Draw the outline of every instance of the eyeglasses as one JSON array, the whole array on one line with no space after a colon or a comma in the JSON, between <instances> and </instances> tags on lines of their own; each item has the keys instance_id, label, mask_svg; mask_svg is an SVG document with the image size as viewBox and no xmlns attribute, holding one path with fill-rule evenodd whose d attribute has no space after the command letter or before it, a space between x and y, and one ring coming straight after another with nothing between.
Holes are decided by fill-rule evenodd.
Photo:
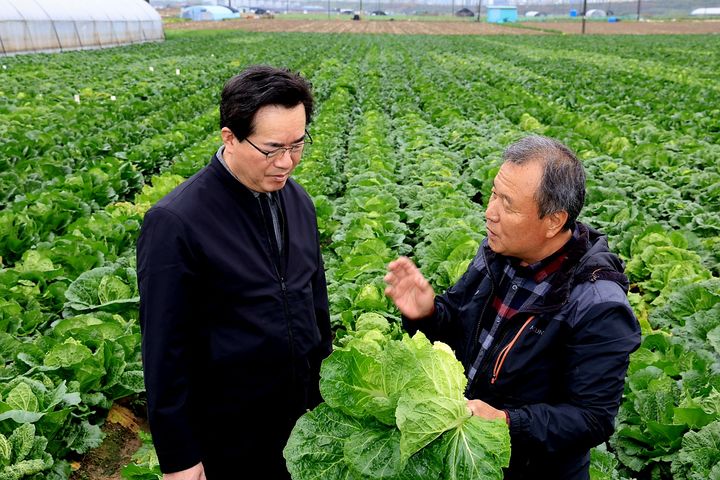
<instances>
[{"instance_id":1,"label":"eyeglasses","mask_svg":"<svg viewBox=\"0 0 720 480\"><path fill-rule=\"evenodd\" d=\"M278 159L284 155L286 151L290 153L291 157L296 158L300 157L306 144L312 144L313 142L312 138L307 130L305 132L305 136L302 142L296 143L288 147L282 147L269 151L261 149L253 143L247 138L243 139L259 152L265 155L267 161Z\"/></svg>"}]
</instances>

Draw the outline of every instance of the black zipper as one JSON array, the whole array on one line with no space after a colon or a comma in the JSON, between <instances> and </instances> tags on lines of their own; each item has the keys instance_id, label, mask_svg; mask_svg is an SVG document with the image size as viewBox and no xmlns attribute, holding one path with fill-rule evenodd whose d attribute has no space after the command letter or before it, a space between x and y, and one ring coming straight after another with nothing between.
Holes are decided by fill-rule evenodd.
<instances>
[{"instance_id":1,"label":"black zipper","mask_svg":"<svg viewBox=\"0 0 720 480\"><path fill-rule=\"evenodd\" d=\"M524 322L517 321L518 315L523 314L535 315L545 313L549 311L557 310L556 306L532 309L518 311L512 319L507 319L503 321L498 330L502 330L502 336L498 337L493 343L493 348L487 352L476 373L474 385L481 374L487 374L492 379L491 371L494 357L506 346L505 343L507 338L517 333L523 327ZM512 328L516 326L518 328Z\"/></svg>"},{"instance_id":2,"label":"black zipper","mask_svg":"<svg viewBox=\"0 0 720 480\"><path fill-rule=\"evenodd\" d=\"M499 353L494 363L490 384L494 384L499 377L501 371L512 349L523 334L526 328L536 317L531 314L515 334L513 338Z\"/></svg>"},{"instance_id":3,"label":"black zipper","mask_svg":"<svg viewBox=\"0 0 720 480\"><path fill-rule=\"evenodd\" d=\"M284 262L280 255L279 248L274 240L275 236L268 228L268 221L262 207L262 201L259 196L257 198L266 235L271 254L271 261L280 284L283 300L283 304L288 334L291 359L290 364L293 382L296 382L294 340L291 326L289 306L287 296L287 289L284 276ZM280 208L281 220L281 233L284 233L284 217ZM284 244L289 243L285 241L284 235L280 236ZM286 244L284 249L287 249Z\"/></svg>"},{"instance_id":4,"label":"black zipper","mask_svg":"<svg viewBox=\"0 0 720 480\"><path fill-rule=\"evenodd\" d=\"M483 248L482 253L484 262L486 266L487 271L491 281L491 290L487 300L484 305L478 320L473 337L474 341L471 346L477 345L479 341L479 338L481 330L480 327L486 311L488 303L491 302L494 297L495 287L495 283L493 275L489 265L488 266L487 259ZM468 349L468 351L473 351L473 349Z\"/></svg>"}]
</instances>

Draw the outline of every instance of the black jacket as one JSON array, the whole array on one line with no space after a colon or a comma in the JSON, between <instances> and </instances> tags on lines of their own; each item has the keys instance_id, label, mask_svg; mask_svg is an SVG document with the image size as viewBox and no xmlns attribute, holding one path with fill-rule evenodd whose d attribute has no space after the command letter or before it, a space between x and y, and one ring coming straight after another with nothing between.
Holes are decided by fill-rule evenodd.
<instances>
[{"instance_id":1,"label":"black jacket","mask_svg":"<svg viewBox=\"0 0 720 480\"><path fill-rule=\"evenodd\" d=\"M629 356L640 344L640 328L626 298L627 284L620 260L608 251L605 237L581 224L577 224L581 240L574 243L562 268L551 276L552 290L536 303L521 311L499 328L472 384L468 385L467 397L482 400L509 413L512 450L510 467L506 472L505 479L528 478L568 479L577 480L589 478L589 449L607 440L612 433L623 390ZM484 241L477 255L460 281L436 300L434 317L415 322L405 321L405 326L410 332L420 329L433 340L440 340L450 344L468 372L479 350L477 339L482 327L480 320L493 321L483 312L494 297L507 258L494 253ZM516 338L515 342L504 357L499 353Z\"/></svg>"},{"instance_id":2,"label":"black jacket","mask_svg":"<svg viewBox=\"0 0 720 480\"><path fill-rule=\"evenodd\" d=\"M269 210L214 157L209 165L167 195L146 214L137 249L142 347L150 426L163 472L180 471L203 460L209 480L237 477L238 470L250 463L263 466L270 478L288 478L281 452L299 415L319 404L319 363L332 351L327 293L314 207L307 193L292 179L277 194L283 214L284 246L280 256L275 245Z\"/></svg>"}]
</instances>

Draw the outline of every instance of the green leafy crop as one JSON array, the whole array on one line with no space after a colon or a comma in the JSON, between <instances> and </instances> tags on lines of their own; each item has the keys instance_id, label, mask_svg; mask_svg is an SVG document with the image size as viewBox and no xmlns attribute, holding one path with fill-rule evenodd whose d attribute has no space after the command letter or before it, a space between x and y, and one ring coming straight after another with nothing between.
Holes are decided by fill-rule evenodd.
<instances>
[{"instance_id":1,"label":"green leafy crop","mask_svg":"<svg viewBox=\"0 0 720 480\"><path fill-rule=\"evenodd\" d=\"M478 479L501 479L510 457L510 440L508 426L503 421L487 421L471 415L463 394L466 382L462 365L456 360L451 349L438 341L433 345L421 332L411 336L390 333L391 327L379 314L361 314L356 323L356 330L342 338L341 345L322 363L320 387L325 403L300 418L293 431L284 452L289 470L294 480L315 479Z\"/></svg>"},{"instance_id":2,"label":"green leafy crop","mask_svg":"<svg viewBox=\"0 0 720 480\"><path fill-rule=\"evenodd\" d=\"M0 433L0 480L16 480L28 477L48 469L53 465L52 457L44 451L48 441L43 437L35 436L35 426L30 423L25 423L15 429L9 437Z\"/></svg>"}]
</instances>

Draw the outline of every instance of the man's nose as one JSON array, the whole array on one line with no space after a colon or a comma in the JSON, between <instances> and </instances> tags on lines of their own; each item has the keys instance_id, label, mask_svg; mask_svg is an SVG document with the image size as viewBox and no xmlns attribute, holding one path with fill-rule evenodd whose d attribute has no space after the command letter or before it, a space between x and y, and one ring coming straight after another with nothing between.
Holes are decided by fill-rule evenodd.
<instances>
[{"instance_id":1,"label":"man's nose","mask_svg":"<svg viewBox=\"0 0 720 480\"><path fill-rule=\"evenodd\" d=\"M286 149L273 160L274 165L280 168L289 168L292 166L293 162L290 152L290 150Z\"/></svg>"},{"instance_id":2,"label":"man's nose","mask_svg":"<svg viewBox=\"0 0 720 480\"><path fill-rule=\"evenodd\" d=\"M492 199L490 199L486 208L485 215L486 219L490 221L495 222L498 220L496 208L494 207L494 203Z\"/></svg>"}]
</instances>

